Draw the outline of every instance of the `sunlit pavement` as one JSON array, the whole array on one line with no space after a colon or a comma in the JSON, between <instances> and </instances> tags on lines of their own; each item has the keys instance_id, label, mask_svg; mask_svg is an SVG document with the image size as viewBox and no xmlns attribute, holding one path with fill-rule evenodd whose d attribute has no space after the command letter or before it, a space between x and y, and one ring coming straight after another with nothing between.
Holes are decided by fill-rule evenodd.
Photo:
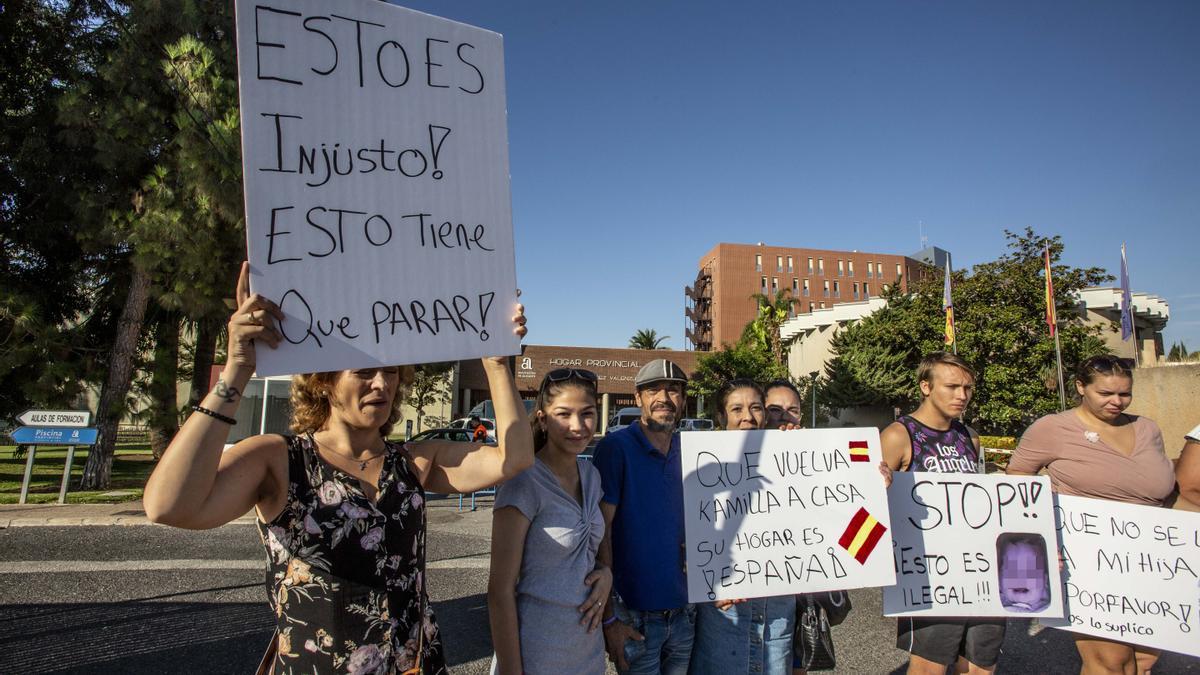
<instances>
[{"instance_id":1,"label":"sunlit pavement","mask_svg":"<svg viewBox=\"0 0 1200 675\"><path fill-rule=\"evenodd\" d=\"M60 672L83 673L251 673L267 643L273 625L266 601L263 554L255 528L246 521L203 533L140 524L136 503L78 513L67 507L0 514L33 526L0 528L0 673ZM453 673L487 674L491 655L486 606L491 497L483 497L476 512L458 510L457 498L429 501L429 586ZM834 633L840 673L902 673L906 655L895 647L895 620L882 618L878 590L853 591L854 612ZM1080 666L1069 634L1048 628L1029 638L1026 622L1011 622L999 673L1075 673ZM1160 661L1154 673L1200 672L1197 660L1169 654ZM124 518L126 525L84 524L85 517L98 524L105 518ZM51 517L72 525L49 525Z\"/></svg>"}]
</instances>

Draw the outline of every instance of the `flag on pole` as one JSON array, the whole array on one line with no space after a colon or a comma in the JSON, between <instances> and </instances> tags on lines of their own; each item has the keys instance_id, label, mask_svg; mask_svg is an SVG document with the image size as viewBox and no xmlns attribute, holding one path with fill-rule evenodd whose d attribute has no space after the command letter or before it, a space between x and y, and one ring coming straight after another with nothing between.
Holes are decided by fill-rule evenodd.
<instances>
[{"instance_id":1,"label":"flag on pole","mask_svg":"<svg viewBox=\"0 0 1200 675\"><path fill-rule=\"evenodd\" d=\"M1050 255L1049 247L1047 246L1044 252L1045 280L1045 316L1051 337L1056 336L1056 312L1052 279Z\"/></svg>"},{"instance_id":2,"label":"flag on pole","mask_svg":"<svg viewBox=\"0 0 1200 675\"><path fill-rule=\"evenodd\" d=\"M1123 342L1129 340L1133 333L1134 329L1132 311L1132 300L1127 265L1125 243L1121 247L1121 266L1120 270L1121 298L1120 310L1121 314L1121 334Z\"/></svg>"},{"instance_id":3,"label":"flag on pole","mask_svg":"<svg viewBox=\"0 0 1200 675\"><path fill-rule=\"evenodd\" d=\"M954 315L951 290L951 270L949 257L947 258L944 277L944 288L943 307L945 314L945 320L944 343L947 345L955 345L955 336Z\"/></svg>"}]
</instances>

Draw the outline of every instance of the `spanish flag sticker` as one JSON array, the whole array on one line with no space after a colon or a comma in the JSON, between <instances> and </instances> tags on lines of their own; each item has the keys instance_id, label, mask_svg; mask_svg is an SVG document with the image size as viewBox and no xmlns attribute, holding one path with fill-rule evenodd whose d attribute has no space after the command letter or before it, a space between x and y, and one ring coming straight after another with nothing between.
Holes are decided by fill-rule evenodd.
<instances>
[{"instance_id":1,"label":"spanish flag sticker","mask_svg":"<svg viewBox=\"0 0 1200 675\"><path fill-rule=\"evenodd\" d=\"M869 461L868 445L867 441L849 441L849 448L850 460L853 462L865 462Z\"/></svg>"},{"instance_id":2,"label":"spanish flag sticker","mask_svg":"<svg viewBox=\"0 0 1200 675\"><path fill-rule=\"evenodd\" d=\"M839 540L839 545L845 549L860 563L864 564L879 540L887 528L880 523L864 509L860 507Z\"/></svg>"}]
</instances>

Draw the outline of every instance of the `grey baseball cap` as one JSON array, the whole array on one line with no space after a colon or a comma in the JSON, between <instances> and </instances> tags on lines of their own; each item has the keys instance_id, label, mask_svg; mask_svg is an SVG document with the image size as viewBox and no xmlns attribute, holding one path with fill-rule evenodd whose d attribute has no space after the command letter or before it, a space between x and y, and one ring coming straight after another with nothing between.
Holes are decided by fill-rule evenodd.
<instances>
[{"instance_id":1,"label":"grey baseball cap","mask_svg":"<svg viewBox=\"0 0 1200 675\"><path fill-rule=\"evenodd\" d=\"M635 378L635 387L638 388L658 381L672 381L686 384L688 380L686 373L676 364L665 359L655 359L646 364L640 369Z\"/></svg>"}]
</instances>

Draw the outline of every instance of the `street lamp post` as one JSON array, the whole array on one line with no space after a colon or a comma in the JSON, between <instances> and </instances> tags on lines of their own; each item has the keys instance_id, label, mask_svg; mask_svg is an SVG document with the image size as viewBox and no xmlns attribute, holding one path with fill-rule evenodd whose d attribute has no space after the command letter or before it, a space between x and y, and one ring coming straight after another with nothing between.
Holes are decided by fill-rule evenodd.
<instances>
[{"instance_id":1,"label":"street lamp post","mask_svg":"<svg viewBox=\"0 0 1200 675\"><path fill-rule=\"evenodd\" d=\"M816 385L819 372L817 371L813 371L809 373L811 380L812 413L812 427L813 429L817 428L817 424L816 409L817 405L816 400Z\"/></svg>"}]
</instances>

